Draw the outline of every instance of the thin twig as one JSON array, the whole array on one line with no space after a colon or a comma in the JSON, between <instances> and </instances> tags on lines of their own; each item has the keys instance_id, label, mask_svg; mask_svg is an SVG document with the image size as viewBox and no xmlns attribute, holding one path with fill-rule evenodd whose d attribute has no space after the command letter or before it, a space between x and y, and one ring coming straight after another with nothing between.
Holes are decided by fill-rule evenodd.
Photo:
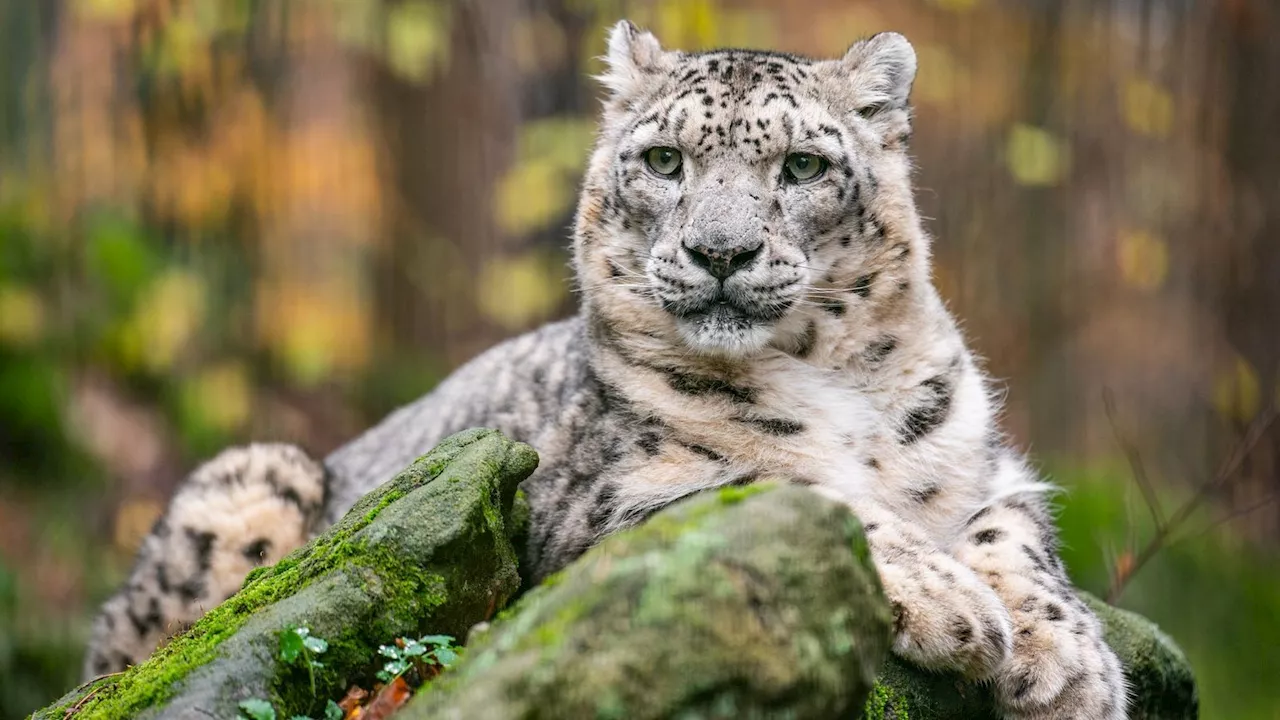
<instances>
[{"instance_id":1,"label":"thin twig","mask_svg":"<svg viewBox=\"0 0 1280 720\"><path fill-rule=\"evenodd\" d=\"M1107 597L1107 603L1115 603L1133 576L1153 558L1162 548L1167 546L1170 536L1186 522L1205 499L1232 478L1260 440L1275 422L1280 412L1280 406L1273 404L1254 419L1244 435L1215 474L1211 481L1200 486L1192 497L1183 503L1134 558L1125 572L1115 572Z\"/></svg>"},{"instance_id":2,"label":"thin twig","mask_svg":"<svg viewBox=\"0 0 1280 720\"><path fill-rule=\"evenodd\" d=\"M95 688L87 693L69 709L63 717L65 718L69 718L75 715L81 708L84 704L101 690L101 686Z\"/></svg>"},{"instance_id":3,"label":"thin twig","mask_svg":"<svg viewBox=\"0 0 1280 720\"><path fill-rule=\"evenodd\" d=\"M1248 506L1231 512L1225 516L1217 519L1204 528L1195 533L1170 542L1170 545L1205 535L1225 524L1240 517L1250 514L1279 500L1280 495L1271 494Z\"/></svg>"},{"instance_id":4,"label":"thin twig","mask_svg":"<svg viewBox=\"0 0 1280 720\"><path fill-rule=\"evenodd\" d=\"M105 685L99 685L88 692L83 696L64 714L63 718L69 718L79 711L89 699L102 690ZM98 676L79 685L75 690L79 690L99 681L110 677L123 674L126 671L119 671Z\"/></svg>"},{"instance_id":5,"label":"thin twig","mask_svg":"<svg viewBox=\"0 0 1280 720\"><path fill-rule=\"evenodd\" d=\"M1213 491L1219 490L1236 472L1250 454L1256 445L1280 416L1280 407L1274 404L1252 421L1244 436L1209 484L1202 486L1199 491L1179 512L1189 516L1195 507L1188 508L1185 506L1194 504Z\"/></svg>"},{"instance_id":6,"label":"thin twig","mask_svg":"<svg viewBox=\"0 0 1280 720\"><path fill-rule=\"evenodd\" d=\"M85 688L101 680L123 674L126 670L118 671L97 676L83 682L71 691L75 692Z\"/></svg>"},{"instance_id":7,"label":"thin twig","mask_svg":"<svg viewBox=\"0 0 1280 720\"><path fill-rule=\"evenodd\" d=\"M1146 472L1140 455L1135 447L1121 432L1117 419L1113 394L1110 388L1104 388L1102 392L1105 413L1111 427L1117 443L1126 457L1133 476L1143 494L1145 502L1152 516L1157 532L1164 528L1165 522L1158 498Z\"/></svg>"}]
</instances>

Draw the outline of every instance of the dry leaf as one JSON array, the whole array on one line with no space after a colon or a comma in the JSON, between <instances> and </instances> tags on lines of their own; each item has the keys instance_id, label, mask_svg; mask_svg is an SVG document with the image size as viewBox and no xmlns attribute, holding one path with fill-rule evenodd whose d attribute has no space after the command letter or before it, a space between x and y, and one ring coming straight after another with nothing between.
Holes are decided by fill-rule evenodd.
<instances>
[{"instance_id":1,"label":"dry leaf","mask_svg":"<svg viewBox=\"0 0 1280 720\"><path fill-rule=\"evenodd\" d=\"M412 690L404 679L398 676L393 681L382 688L359 716L363 720L383 720L389 717L403 706L412 697Z\"/></svg>"}]
</instances>

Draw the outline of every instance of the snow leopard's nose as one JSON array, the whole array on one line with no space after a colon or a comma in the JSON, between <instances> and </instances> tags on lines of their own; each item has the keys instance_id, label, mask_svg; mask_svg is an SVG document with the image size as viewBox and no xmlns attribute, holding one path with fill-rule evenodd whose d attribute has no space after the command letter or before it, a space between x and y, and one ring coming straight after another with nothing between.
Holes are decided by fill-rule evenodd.
<instances>
[{"instance_id":1,"label":"snow leopard's nose","mask_svg":"<svg viewBox=\"0 0 1280 720\"><path fill-rule=\"evenodd\" d=\"M751 265L760 252L763 243L760 239L752 242L739 243L691 244L687 241L682 245L692 262L705 270L714 277L720 280L725 280L735 273Z\"/></svg>"}]
</instances>

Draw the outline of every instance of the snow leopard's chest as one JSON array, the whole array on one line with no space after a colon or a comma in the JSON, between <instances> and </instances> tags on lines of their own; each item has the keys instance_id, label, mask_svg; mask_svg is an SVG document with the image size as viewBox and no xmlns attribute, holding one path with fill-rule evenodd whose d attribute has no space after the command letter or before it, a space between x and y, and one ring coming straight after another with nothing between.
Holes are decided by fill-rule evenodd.
<instances>
[{"instance_id":1,"label":"snow leopard's chest","mask_svg":"<svg viewBox=\"0 0 1280 720\"><path fill-rule=\"evenodd\" d=\"M982 480L988 421L980 381L957 371L947 382L945 398L930 397L930 385L915 393L893 392L871 386L846 372L821 369L781 354L758 362L748 371L729 380L711 379L692 373L657 374L633 384L631 395L668 426L684 446L699 448L724 469L711 483L731 478L776 476L820 486L854 506L867 501L893 508L945 536L986 494ZM915 378L905 369L906 384L915 387L928 377Z\"/></svg>"}]
</instances>

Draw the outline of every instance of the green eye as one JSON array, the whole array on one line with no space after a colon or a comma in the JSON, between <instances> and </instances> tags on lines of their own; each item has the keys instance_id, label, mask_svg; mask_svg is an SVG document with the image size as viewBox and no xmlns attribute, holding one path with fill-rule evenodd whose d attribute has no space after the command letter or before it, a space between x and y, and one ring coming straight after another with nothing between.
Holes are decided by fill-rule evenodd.
<instances>
[{"instance_id":1,"label":"green eye","mask_svg":"<svg viewBox=\"0 0 1280 720\"><path fill-rule=\"evenodd\" d=\"M673 176L680 170L682 162L682 154L677 150L670 147L656 147L648 150L645 155L649 167L655 172L664 176Z\"/></svg>"},{"instance_id":2,"label":"green eye","mask_svg":"<svg viewBox=\"0 0 1280 720\"><path fill-rule=\"evenodd\" d=\"M790 180L797 182L803 182L814 179L821 175L827 166L826 160L819 156L805 153L796 153L788 156L784 164L784 170Z\"/></svg>"}]
</instances>

